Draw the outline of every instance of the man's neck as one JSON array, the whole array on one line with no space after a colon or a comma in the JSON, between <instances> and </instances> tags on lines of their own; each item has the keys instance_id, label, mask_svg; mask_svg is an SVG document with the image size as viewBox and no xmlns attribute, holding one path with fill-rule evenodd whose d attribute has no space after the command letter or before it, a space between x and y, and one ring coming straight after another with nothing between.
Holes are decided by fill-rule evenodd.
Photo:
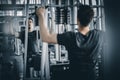
<instances>
[{"instance_id":1,"label":"man's neck","mask_svg":"<svg viewBox=\"0 0 120 80\"><path fill-rule=\"evenodd\" d=\"M79 30L78 30L81 34L86 35L88 35L86 34L90 31L89 26L84 26L86 27L79 27Z\"/></svg>"},{"instance_id":2,"label":"man's neck","mask_svg":"<svg viewBox=\"0 0 120 80\"><path fill-rule=\"evenodd\" d=\"M28 30L28 32L33 32L33 30Z\"/></svg>"}]
</instances>

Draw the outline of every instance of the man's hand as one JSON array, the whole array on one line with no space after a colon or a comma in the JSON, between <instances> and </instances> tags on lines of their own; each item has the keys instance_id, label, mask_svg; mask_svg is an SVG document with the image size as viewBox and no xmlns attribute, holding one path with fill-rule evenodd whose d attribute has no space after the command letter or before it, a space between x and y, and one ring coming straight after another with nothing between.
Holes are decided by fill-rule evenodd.
<instances>
[{"instance_id":1,"label":"man's hand","mask_svg":"<svg viewBox=\"0 0 120 80\"><path fill-rule=\"evenodd\" d=\"M41 37L43 42L52 43L57 43L57 36L54 32L54 34L50 34L48 29L47 24L45 18L46 20L45 12L45 8L41 7L37 9L36 12L36 13L38 17L40 30ZM47 14L46 13L46 15L47 15Z\"/></svg>"},{"instance_id":2,"label":"man's hand","mask_svg":"<svg viewBox=\"0 0 120 80\"><path fill-rule=\"evenodd\" d=\"M43 7L39 7L36 12L36 13L38 17L43 16L44 16L45 12L45 8Z\"/></svg>"}]
</instances>

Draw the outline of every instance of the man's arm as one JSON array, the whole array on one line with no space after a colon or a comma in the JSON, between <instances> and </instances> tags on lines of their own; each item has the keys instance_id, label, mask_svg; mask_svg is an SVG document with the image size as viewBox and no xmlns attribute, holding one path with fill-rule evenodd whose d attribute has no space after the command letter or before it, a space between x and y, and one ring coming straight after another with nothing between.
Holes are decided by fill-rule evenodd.
<instances>
[{"instance_id":1,"label":"man's arm","mask_svg":"<svg viewBox=\"0 0 120 80\"><path fill-rule=\"evenodd\" d=\"M47 24L45 21L45 14L44 16L45 12L45 9L43 8L38 8L37 12L36 12L39 20L40 32L41 37L43 42L52 43L58 44L57 43L57 34L55 33L51 33L51 35L48 29L46 24Z\"/></svg>"}]
</instances>

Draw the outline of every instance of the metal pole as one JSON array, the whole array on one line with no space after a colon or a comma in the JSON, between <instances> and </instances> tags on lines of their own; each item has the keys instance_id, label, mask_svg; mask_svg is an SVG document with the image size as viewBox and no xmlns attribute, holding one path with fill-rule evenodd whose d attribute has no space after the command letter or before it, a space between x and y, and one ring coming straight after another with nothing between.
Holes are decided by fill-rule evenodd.
<instances>
[{"instance_id":1,"label":"metal pole","mask_svg":"<svg viewBox=\"0 0 120 80\"><path fill-rule=\"evenodd\" d=\"M51 34L53 32L58 33L58 29L57 31L58 27L58 26L55 25L55 8L53 7L51 7L51 17L52 15L51 20ZM58 62L59 58L59 53L58 48L59 50L58 44L55 44L55 57ZM51 3L55 3L52 1L52 0L51 1ZM52 5L53 4L51 4L51 5Z\"/></svg>"},{"instance_id":2,"label":"metal pole","mask_svg":"<svg viewBox=\"0 0 120 80\"><path fill-rule=\"evenodd\" d=\"M50 80L50 76L49 63L49 59L48 55L49 57L48 52L48 44L43 42L42 46L42 50L41 63L41 80ZM43 6L47 5L45 4L48 3L48 0L41 0L41 5ZM46 9L46 11L45 18L47 19L45 19L47 24L48 24L48 9Z\"/></svg>"},{"instance_id":3,"label":"metal pole","mask_svg":"<svg viewBox=\"0 0 120 80\"><path fill-rule=\"evenodd\" d=\"M24 75L26 78L26 71L27 59L27 54L28 42L28 24L29 12L28 14L29 10L29 0L27 0L26 5L25 9L26 7L26 23L25 36L25 50L24 59L25 57L24 61L25 59L24 64Z\"/></svg>"},{"instance_id":4,"label":"metal pole","mask_svg":"<svg viewBox=\"0 0 120 80\"><path fill-rule=\"evenodd\" d=\"M104 8L105 7L101 8L101 15L102 13L101 18L102 16L101 21L102 25L101 23L102 29L103 31L107 30L105 28L105 17ZM104 4L103 0L101 0L101 5L104 6Z\"/></svg>"},{"instance_id":5,"label":"metal pole","mask_svg":"<svg viewBox=\"0 0 120 80\"><path fill-rule=\"evenodd\" d=\"M97 18L96 22L97 20L96 24L97 22L96 27L97 29L101 30L100 22L99 15L100 17L99 11L99 7L95 8L97 9ZM96 5L99 5L99 1L97 0L96 1Z\"/></svg>"},{"instance_id":6,"label":"metal pole","mask_svg":"<svg viewBox=\"0 0 120 80\"><path fill-rule=\"evenodd\" d=\"M48 44L44 42L43 41L42 50L41 63L41 80L49 80L50 78L50 73L49 70L50 72L49 67L49 59L48 55L49 57L48 52ZM47 9L46 12L45 16L47 17ZM47 18L46 21L47 23Z\"/></svg>"},{"instance_id":7,"label":"metal pole","mask_svg":"<svg viewBox=\"0 0 120 80\"><path fill-rule=\"evenodd\" d=\"M77 25L77 6L73 7L71 9L71 24L73 24L72 29L72 31L75 31L76 26L77 27L76 23ZM71 0L71 5L77 4L73 1L75 0Z\"/></svg>"},{"instance_id":8,"label":"metal pole","mask_svg":"<svg viewBox=\"0 0 120 80\"><path fill-rule=\"evenodd\" d=\"M46 59L45 63L46 62L45 67L45 71L46 77L45 75L46 79L46 80L50 80L50 65L49 60L50 62L49 58L48 45L48 43L46 47L47 49L46 55ZM46 10L46 15L45 13L46 19L47 26L48 24L50 25L48 21L48 7ZM46 6L49 2L49 0L46 0ZM49 27L50 26L48 26L48 27Z\"/></svg>"}]
</instances>

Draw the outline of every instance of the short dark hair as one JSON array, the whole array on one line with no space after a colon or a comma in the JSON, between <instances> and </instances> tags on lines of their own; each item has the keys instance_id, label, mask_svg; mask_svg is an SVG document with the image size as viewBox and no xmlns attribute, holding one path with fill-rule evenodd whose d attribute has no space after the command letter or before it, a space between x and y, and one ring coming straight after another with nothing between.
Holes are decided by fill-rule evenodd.
<instances>
[{"instance_id":1,"label":"short dark hair","mask_svg":"<svg viewBox=\"0 0 120 80\"><path fill-rule=\"evenodd\" d=\"M33 23L33 18L29 17L28 19L29 20L27 21L32 20ZM26 21L25 19L25 25L26 23L27 19Z\"/></svg>"},{"instance_id":2,"label":"short dark hair","mask_svg":"<svg viewBox=\"0 0 120 80\"><path fill-rule=\"evenodd\" d=\"M92 8L88 5L80 5L78 9L77 16L77 17L80 22L81 26L85 26L89 25L89 24L91 21L94 15L94 12Z\"/></svg>"},{"instance_id":3,"label":"short dark hair","mask_svg":"<svg viewBox=\"0 0 120 80\"><path fill-rule=\"evenodd\" d=\"M32 21L34 20L30 17L29 16L28 20L32 20Z\"/></svg>"}]
</instances>

